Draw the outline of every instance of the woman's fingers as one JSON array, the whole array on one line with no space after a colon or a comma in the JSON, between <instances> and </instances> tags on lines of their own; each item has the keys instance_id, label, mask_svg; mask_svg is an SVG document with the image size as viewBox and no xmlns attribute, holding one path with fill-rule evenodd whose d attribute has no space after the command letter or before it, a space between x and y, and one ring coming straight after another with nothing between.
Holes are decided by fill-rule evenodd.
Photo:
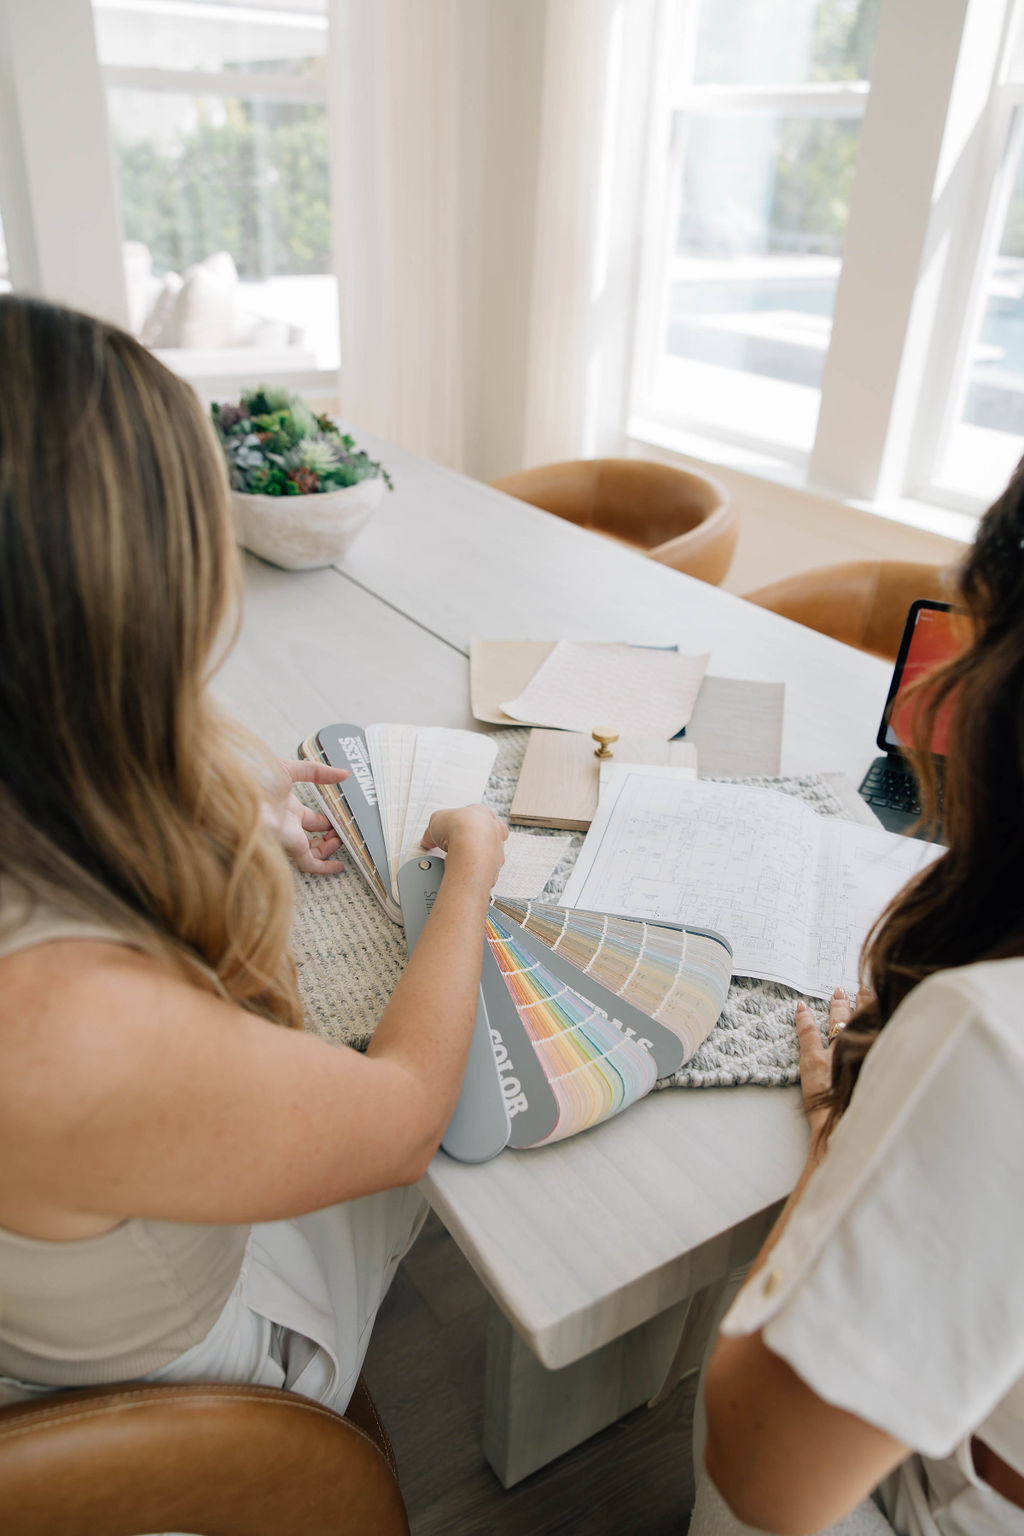
<instances>
[{"instance_id":1,"label":"woman's fingers","mask_svg":"<svg viewBox=\"0 0 1024 1536\"><path fill-rule=\"evenodd\" d=\"M819 1051L824 1054L825 1049L821 1036L821 1028L816 1014L805 1002L797 1002L795 1010L795 1023L802 1053Z\"/></svg>"},{"instance_id":2,"label":"woman's fingers","mask_svg":"<svg viewBox=\"0 0 1024 1536\"><path fill-rule=\"evenodd\" d=\"M849 994L841 987L837 987L834 992L829 1002L829 1028L843 1028L854 1012L854 1004Z\"/></svg>"},{"instance_id":3,"label":"woman's fingers","mask_svg":"<svg viewBox=\"0 0 1024 1536\"><path fill-rule=\"evenodd\" d=\"M301 869L302 874L343 874L345 866L336 859L330 859L329 852L334 851L327 846L327 838L321 843L310 843L309 848L295 860L295 869ZM334 846L339 849L339 842Z\"/></svg>"},{"instance_id":4,"label":"woman's fingers","mask_svg":"<svg viewBox=\"0 0 1024 1536\"><path fill-rule=\"evenodd\" d=\"M870 999L870 990L862 986L855 1001L843 987L837 987L829 1000L827 1038L823 1043L818 1016L805 1002L797 1002L795 1012L795 1021L800 1047L800 1078L805 1107L815 1136L821 1131L828 1112L818 1106L821 1098L831 1087L832 1063L832 1047L837 1036L848 1024L855 1011Z\"/></svg>"},{"instance_id":5,"label":"woman's fingers","mask_svg":"<svg viewBox=\"0 0 1024 1536\"><path fill-rule=\"evenodd\" d=\"M280 760L282 768L292 783L336 784L351 776L351 771L334 767L324 763L300 760Z\"/></svg>"},{"instance_id":6,"label":"woman's fingers","mask_svg":"<svg viewBox=\"0 0 1024 1536\"><path fill-rule=\"evenodd\" d=\"M805 1108L814 1128L821 1121L821 1112L814 1107L816 1099L829 1088L831 1081L831 1053L823 1043L818 1017L806 1003L798 1002L795 1011L795 1022L800 1046L800 1081Z\"/></svg>"},{"instance_id":7,"label":"woman's fingers","mask_svg":"<svg viewBox=\"0 0 1024 1536\"><path fill-rule=\"evenodd\" d=\"M327 832L331 826L329 819L324 815L318 813L296 801L299 808L298 812L303 828L308 832Z\"/></svg>"},{"instance_id":8,"label":"woman's fingers","mask_svg":"<svg viewBox=\"0 0 1024 1536\"><path fill-rule=\"evenodd\" d=\"M438 850L442 852L447 852L447 841L445 835L438 826L435 830L434 823L435 818L433 815L420 840L420 847L426 850Z\"/></svg>"},{"instance_id":9,"label":"woman's fingers","mask_svg":"<svg viewBox=\"0 0 1024 1536\"><path fill-rule=\"evenodd\" d=\"M275 830L285 850L297 868L305 873L324 874L338 874L344 867L331 857L341 846L341 841L328 819L305 806L293 794L288 797L281 822Z\"/></svg>"},{"instance_id":10,"label":"woman's fingers","mask_svg":"<svg viewBox=\"0 0 1024 1536\"><path fill-rule=\"evenodd\" d=\"M313 843L307 845L306 849L295 857L296 867L302 872L319 875L333 875L343 872L344 866L331 856L341 845L337 835L332 833Z\"/></svg>"}]
</instances>

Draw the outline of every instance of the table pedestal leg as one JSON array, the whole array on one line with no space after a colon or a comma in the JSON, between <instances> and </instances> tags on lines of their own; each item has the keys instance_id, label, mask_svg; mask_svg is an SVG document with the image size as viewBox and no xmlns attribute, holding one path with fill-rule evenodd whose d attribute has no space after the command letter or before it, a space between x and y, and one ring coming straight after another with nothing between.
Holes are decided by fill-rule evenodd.
<instances>
[{"instance_id":1,"label":"table pedestal leg","mask_svg":"<svg viewBox=\"0 0 1024 1536\"><path fill-rule=\"evenodd\" d=\"M675 1354L692 1302L687 1299L573 1364L557 1370L546 1370L496 1307L490 1309L487 1332L483 1448L486 1459L506 1489L652 1398L661 1386Z\"/></svg>"}]
</instances>

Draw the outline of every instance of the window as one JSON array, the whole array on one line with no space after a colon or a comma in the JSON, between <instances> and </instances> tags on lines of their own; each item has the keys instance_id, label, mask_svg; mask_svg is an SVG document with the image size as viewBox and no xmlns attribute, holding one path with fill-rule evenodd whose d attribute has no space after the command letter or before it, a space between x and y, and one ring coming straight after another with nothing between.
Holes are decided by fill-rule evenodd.
<instances>
[{"instance_id":1,"label":"window","mask_svg":"<svg viewBox=\"0 0 1024 1536\"><path fill-rule=\"evenodd\" d=\"M982 238L978 264L979 278L966 312L966 342L961 351L961 366L954 383L950 411L952 426L944 433L937 461L934 487L938 494L950 491L954 497L981 493L989 501L1001 490L1024 451L1024 87L1010 83L1002 88L1000 105L1010 119L1000 137L1003 149Z\"/></svg>"},{"instance_id":2,"label":"window","mask_svg":"<svg viewBox=\"0 0 1024 1536\"><path fill-rule=\"evenodd\" d=\"M702 439L708 458L882 508L914 496L961 511L979 512L1003 484L1024 448L1024 50L1019 43L1024 0L661 0L666 61L652 96L650 166L629 434L652 443Z\"/></svg>"},{"instance_id":3,"label":"window","mask_svg":"<svg viewBox=\"0 0 1024 1536\"><path fill-rule=\"evenodd\" d=\"M667 217L663 229L662 289L647 358L646 406L657 415L689 419L729 434L764 439L785 454L807 454L812 447L880 0L694 0L674 6L675 61L669 88Z\"/></svg>"},{"instance_id":4,"label":"window","mask_svg":"<svg viewBox=\"0 0 1024 1536\"><path fill-rule=\"evenodd\" d=\"M332 271L326 99L327 0L93 0L95 32L105 84L120 198L131 323L139 337L191 378L313 373L338 367L337 290Z\"/></svg>"}]
</instances>

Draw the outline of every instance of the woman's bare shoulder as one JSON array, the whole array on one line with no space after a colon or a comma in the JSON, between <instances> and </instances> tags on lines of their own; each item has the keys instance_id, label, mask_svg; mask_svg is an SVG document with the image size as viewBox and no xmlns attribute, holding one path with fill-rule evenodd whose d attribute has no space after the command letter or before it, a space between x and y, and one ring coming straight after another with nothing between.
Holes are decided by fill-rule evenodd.
<instances>
[{"instance_id":1,"label":"woman's bare shoulder","mask_svg":"<svg viewBox=\"0 0 1024 1536\"><path fill-rule=\"evenodd\" d=\"M119 942L96 939L60 939L27 948L0 959L0 1121L23 1130L26 1115L36 1122L41 1114L61 1120L65 1113L79 1113L93 1088L105 1087L112 1073L119 1075L155 1029L202 994L158 960Z\"/></svg>"},{"instance_id":2,"label":"woman's bare shoulder","mask_svg":"<svg viewBox=\"0 0 1024 1536\"><path fill-rule=\"evenodd\" d=\"M401 1064L373 1060L304 1032L272 1024L125 947L80 940L47 946L3 962L0 985L0 1224L45 1236L66 1218L84 1215L110 1225L128 1216L207 1222L273 1221L413 1180L421 1174L421 1141L415 1121L419 1089Z\"/></svg>"}]
</instances>

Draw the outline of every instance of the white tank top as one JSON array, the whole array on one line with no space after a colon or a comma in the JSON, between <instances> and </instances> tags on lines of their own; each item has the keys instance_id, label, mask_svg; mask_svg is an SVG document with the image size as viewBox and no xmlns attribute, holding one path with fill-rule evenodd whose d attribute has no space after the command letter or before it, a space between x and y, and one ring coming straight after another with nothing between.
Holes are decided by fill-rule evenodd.
<instances>
[{"instance_id":1,"label":"white tank top","mask_svg":"<svg viewBox=\"0 0 1024 1536\"><path fill-rule=\"evenodd\" d=\"M68 1387L124 1381L160 1370L206 1336L218 1318L239 1277L249 1226L216 1226L131 1218L107 1233L83 1240L46 1242L0 1229L0 1375L37 1386ZM80 939L128 942L114 931L30 902L6 882L0 882L0 958L57 940Z\"/></svg>"}]
</instances>

